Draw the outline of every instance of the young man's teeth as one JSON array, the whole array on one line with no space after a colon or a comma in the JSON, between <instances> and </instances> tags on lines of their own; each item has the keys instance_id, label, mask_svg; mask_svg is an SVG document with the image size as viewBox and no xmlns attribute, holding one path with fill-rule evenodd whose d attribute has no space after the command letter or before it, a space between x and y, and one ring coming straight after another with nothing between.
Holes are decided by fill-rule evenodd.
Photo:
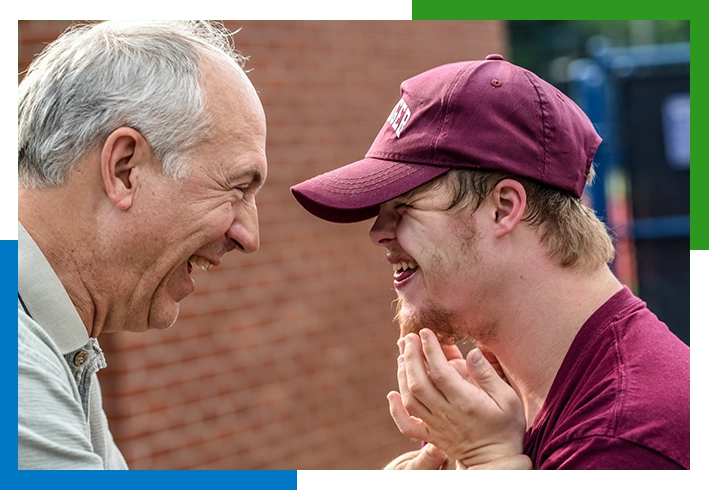
<instances>
[{"instance_id":1,"label":"young man's teeth","mask_svg":"<svg viewBox=\"0 0 710 490\"><path fill-rule=\"evenodd\" d=\"M394 272L403 271L409 269L415 269L418 265L414 262L399 262L394 264L393 265L392 263Z\"/></svg>"},{"instance_id":2,"label":"young man's teeth","mask_svg":"<svg viewBox=\"0 0 710 490\"><path fill-rule=\"evenodd\" d=\"M210 261L202 257L194 255L192 255L189 259L191 263L207 272L211 269L212 265Z\"/></svg>"}]
</instances>

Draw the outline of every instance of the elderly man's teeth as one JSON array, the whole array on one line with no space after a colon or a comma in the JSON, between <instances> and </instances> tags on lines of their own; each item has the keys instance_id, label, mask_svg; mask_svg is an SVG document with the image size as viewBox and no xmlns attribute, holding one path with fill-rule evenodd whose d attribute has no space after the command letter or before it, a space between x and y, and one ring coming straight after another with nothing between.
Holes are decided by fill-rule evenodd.
<instances>
[{"instance_id":1,"label":"elderly man's teeth","mask_svg":"<svg viewBox=\"0 0 710 490\"><path fill-rule=\"evenodd\" d=\"M409 269L415 269L417 266L416 262L411 261L413 262L400 262L392 264L394 272L403 271Z\"/></svg>"},{"instance_id":2,"label":"elderly man's teeth","mask_svg":"<svg viewBox=\"0 0 710 490\"><path fill-rule=\"evenodd\" d=\"M212 265L210 261L202 257L194 255L192 255L189 259L191 263L207 272L211 269Z\"/></svg>"}]
</instances>

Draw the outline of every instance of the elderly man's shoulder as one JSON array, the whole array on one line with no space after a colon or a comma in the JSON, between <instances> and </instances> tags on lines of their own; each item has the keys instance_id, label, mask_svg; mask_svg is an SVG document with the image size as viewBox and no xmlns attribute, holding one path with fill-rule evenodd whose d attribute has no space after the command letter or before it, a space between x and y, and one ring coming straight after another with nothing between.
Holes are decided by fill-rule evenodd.
<instances>
[{"instance_id":1,"label":"elderly man's shoulder","mask_svg":"<svg viewBox=\"0 0 710 490\"><path fill-rule=\"evenodd\" d=\"M30 365L39 363L48 370L55 371L57 374L69 372L63 359L60 350L47 332L18 306L18 366L25 364Z\"/></svg>"}]
</instances>

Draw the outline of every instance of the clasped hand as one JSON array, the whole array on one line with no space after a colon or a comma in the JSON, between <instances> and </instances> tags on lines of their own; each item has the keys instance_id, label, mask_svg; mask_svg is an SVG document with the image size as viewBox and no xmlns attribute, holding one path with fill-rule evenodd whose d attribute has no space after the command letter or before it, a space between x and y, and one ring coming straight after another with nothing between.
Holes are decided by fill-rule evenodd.
<instances>
[{"instance_id":1,"label":"clasped hand","mask_svg":"<svg viewBox=\"0 0 710 490\"><path fill-rule=\"evenodd\" d=\"M442 451L431 447L401 456L387 467L413 467L410 463L418 457L427 461L441 458L441 451L460 467L487 467L494 461L513 462L522 460L525 467L529 461L522 453L526 424L522 403L516 393L497 373L478 348L473 349L464 360L457 346L441 346L431 330L423 329L418 336L410 333L401 340L397 375L400 392L392 391L387 395L391 415L402 434L431 444Z\"/></svg>"}]
</instances>

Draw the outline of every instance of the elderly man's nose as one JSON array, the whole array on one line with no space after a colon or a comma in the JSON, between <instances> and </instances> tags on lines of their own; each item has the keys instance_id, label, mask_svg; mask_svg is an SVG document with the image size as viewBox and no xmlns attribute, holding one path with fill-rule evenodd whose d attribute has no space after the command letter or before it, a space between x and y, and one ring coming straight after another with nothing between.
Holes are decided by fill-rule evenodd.
<instances>
[{"instance_id":1,"label":"elderly man's nose","mask_svg":"<svg viewBox=\"0 0 710 490\"><path fill-rule=\"evenodd\" d=\"M238 220L234 220L227 232L227 237L235 242L235 248L245 253L251 253L256 252L259 248L260 242L258 218L254 212L254 216L247 220L240 221Z\"/></svg>"}]
</instances>

